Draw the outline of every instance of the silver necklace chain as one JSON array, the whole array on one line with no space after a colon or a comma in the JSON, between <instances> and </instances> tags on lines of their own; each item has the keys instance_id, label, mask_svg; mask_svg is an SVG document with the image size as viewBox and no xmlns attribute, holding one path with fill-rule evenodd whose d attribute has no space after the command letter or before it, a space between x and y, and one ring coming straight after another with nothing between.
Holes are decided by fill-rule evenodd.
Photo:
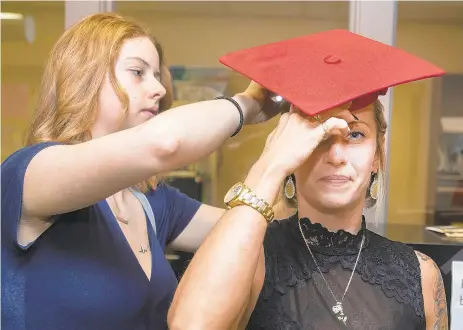
<instances>
[{"instance_id":1,"label":"silver necklace chain","mask_svg":"<svg viewBox=\"0 0 463 330\"><path fill-rule=\"evenodd\" d=\"M328 288L336 303L336 304L332 309L335 314L340 321L346 323L347 317L344 315L342 303L348 290L360 257L364 243L365 239L365 234L362 235L362 240L360 246L359 252L356 259L353 270L341 299L342 300L337 299L329 284L325 278L322 271L321 271L306 239L303 233L301 225L301 222L298 218L298 223L300 232L310 254L323 280L326 284Z\"/></svg>"}]
</instances>

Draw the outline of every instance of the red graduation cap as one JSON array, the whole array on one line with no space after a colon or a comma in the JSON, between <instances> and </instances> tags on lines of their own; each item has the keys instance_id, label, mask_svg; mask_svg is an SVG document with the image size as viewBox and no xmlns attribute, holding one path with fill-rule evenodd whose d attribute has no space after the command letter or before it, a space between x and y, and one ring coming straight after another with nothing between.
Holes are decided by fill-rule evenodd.
<instances>
[{"instance_id":1,"label":"red graduation cap","mask_svg":"<svg viewBox=\"0 0 463 330\"><path fill-rule=\"evenodd\" d=\"M332 30L232 52L221 57L219 61L234 70L255 81L270 91L275 93L307 114L312 116L346 103L352 101L349 110L353 111L364 107L372 103L381 95L385 95L389 87L426 78L441 76L445 73L442 69L426 61L404 51L345 30Z\"/></svg>"}]
</instances>

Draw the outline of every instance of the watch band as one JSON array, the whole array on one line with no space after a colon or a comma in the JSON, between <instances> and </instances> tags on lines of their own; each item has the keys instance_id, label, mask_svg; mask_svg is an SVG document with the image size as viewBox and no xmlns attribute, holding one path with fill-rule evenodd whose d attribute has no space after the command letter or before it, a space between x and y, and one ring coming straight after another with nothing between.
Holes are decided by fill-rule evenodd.
<instances>
[{"instance_id":1,"label":"watch band","mask_svg":"<svg viewBox=\"0 0 463 330\"><path fill-rule=\"evenodd\" d=\"M252 190L243 183L239 183L241 186L241 188L237 195L226 204L229 209L230 209L236 206L242 205L246 205L251 207L257 211L262 214L268 223L272 222L274 218L274 210L264 199L257 197L257 195L252 192Z\"/></svg>"}]
</instances>

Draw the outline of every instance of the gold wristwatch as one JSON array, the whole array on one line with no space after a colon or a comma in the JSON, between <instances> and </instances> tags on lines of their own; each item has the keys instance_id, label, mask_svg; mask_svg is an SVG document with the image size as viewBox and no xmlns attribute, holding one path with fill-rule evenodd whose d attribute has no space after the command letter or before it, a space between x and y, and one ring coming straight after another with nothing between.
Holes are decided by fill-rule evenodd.
<instances>
[{"instance_id":1,"label":"gold wristwatch","mask_svg":"<svg viewBox=\"0 0 463 330\"><path fill-rule=\"evenodd\" d=\"M263 215L268 223L272 222L274 218L274 212L272 207L264 200L256 196L251 190L251 189L241 182L240 182L231 187L227 193L224 199L225 203L229 209L239 205L245 205L249 206L253 208Z\"/></svg>"}]
</instances>

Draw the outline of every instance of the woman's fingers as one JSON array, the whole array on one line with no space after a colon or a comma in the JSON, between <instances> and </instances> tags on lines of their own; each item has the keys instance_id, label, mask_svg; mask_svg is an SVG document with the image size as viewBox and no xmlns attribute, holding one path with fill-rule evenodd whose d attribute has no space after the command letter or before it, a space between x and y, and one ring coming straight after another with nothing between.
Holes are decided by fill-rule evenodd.
<instances>
[{"instance_id":1,"label":"woman's fingers","mask_svg":"<svg viewBox=\"0 0 463 330\"><path fill-rule=\"evenodd\" d=\"M303 164L322 141L332 135L337 135L347 136L350 132L348 124L345 120L339 118L333 117L323 122L319 121L311 121L300 115L295 108L291 113L286 113L281 116L278 126L274 130L267 139L264 151L265 159L270 164L276 165L287 173L290 173Z\"/></svg>"},{"instance_id":2,"label":"woman's fingers","mask_svg":"<svg viewBox=\"0 0 463 330\"><path fill-rule=\"evenodd\" d=\"M285 113L281 115L279 122L273 133L273 139L278 138L287 126L290 116L290 114L289 113Z\"/></svg>"},{"instance_id":3,"label":"woman's fingers","mask_svg":"<svg viewBox=\"0 0 463 330\"><path fill-rule=\"evenodd\" d=\"M325 121L320 123L318 127L317 127L321 132L323 134L323 138L327 138L329 136L327 135L341 134L342 136L346 136L349 134L350 130L347 122L343 119L332 117Z\"/></svg>"},{"instance_id":4,"label":"woman's fingers","mask_svg":"<svg viewBox=\"0 0 463 330\"><path fill-rule=\"evenodd\" d=\"M264 151L268 149L272 142L280 136L282 131L283 131L287 124L288 122L289 116L288 112L281 115L278 125L275 128L268 136L265 144Z\"/></svg>"}]
</instances>

